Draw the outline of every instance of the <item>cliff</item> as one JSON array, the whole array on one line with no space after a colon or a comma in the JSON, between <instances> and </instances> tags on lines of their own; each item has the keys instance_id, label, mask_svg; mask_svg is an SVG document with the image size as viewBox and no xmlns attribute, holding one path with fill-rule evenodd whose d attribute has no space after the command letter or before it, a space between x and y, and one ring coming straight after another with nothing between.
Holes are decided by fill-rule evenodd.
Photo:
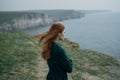
<instances>
[{"instance_id":1,"label":"cliff","mask_svg":"<svg viewBox=\"0 0 120 80\"><path fill-rule=\"evenodd\" d=\"M9 20L10 21L5 21L0 25L0 29L3 30L19 30L35 27L48 25L54 21L47 15L43 13L38 13L40 14L36 13L23 13L25 14L21 13L23 14L18 16L17 17L13 15L9 15L12 16L13 16L15 17ZM18 14L17 12L16 14Z\"/></svg>"},{"instance_id":2,"label":"cliff","mask_svg":"<svg viewBox=\"0 0 120 80\"><path fill-rule=\"evenodd\" d=\"M34 11L18 12L0 12L0 30L21 30L31 28L37 27L41 27L49 25L54 22L57 21L67 20L69 19L80 18L84 16L84 15L79 12L72 10L43 10L41 11Z\"/></svg>"},{"instance_id":3,"label":"cliff","mask_svg":"<svg viewBox=\"0 0 120 80\"><path fill-rule=\"evenodd\" d=\"M39 44L38 41L39 38L41 34L40 34L33 36L32 36L22 33L7 31L1 31L0 34L0 79L3 80L41 80L45 80L46 74L47 76L48 68L46 63L47 62L43 60L40 54L41 52L41 47L42 43ZM73 71L70 75L69 73L69 80L119 80L120 78L120 63L115 59L107 55L100 53L99 52L86 49L82 49L78 44L67 39L66 39L63 41L58 43L61 44L63 46L66 51L67 55L72 59L73 63Z\"/></svg>"}]
</instances>

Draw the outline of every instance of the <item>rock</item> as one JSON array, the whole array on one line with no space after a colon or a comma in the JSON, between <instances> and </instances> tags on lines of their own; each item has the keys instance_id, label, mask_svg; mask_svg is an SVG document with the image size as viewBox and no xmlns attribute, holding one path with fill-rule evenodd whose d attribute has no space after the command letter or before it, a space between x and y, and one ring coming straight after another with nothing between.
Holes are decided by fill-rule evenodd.
<instances>
[{"instance_id":1,"label":"rock","mask_svg":"<svg viewBox=\"0 0 120 80\"><path fill-rule=\"evenodd\" d=\"M54 21L49 17L47 16L49 15L44 14L44 16L42 12L42 14L38 13L40 14L34 13L27 13L29 14L25 14L17 18L12 19L10 22L6 22L1 25L0 29L3 30L21 30L29 28L34 28L35 27L48 25L52 23Z\"/></svg>"}]
</instances>

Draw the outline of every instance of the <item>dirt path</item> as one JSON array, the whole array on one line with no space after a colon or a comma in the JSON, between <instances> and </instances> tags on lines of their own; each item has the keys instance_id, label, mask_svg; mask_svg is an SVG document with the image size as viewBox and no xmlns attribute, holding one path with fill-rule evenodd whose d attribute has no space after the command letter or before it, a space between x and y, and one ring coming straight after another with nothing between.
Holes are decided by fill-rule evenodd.
<instances>
[{"instance_id":1,"label":"dirt path","mask_svg":"<svg viewBox=\"0 0 120 80\"><path fill-rule=\"evenodd\" d=\"M37 75L36 75L38 79L39 80L46 80L46 76L48 72L48 67L46 62L41 56L41 54L39 54L37 58L37 68L36 66ZM32 41L28 42L37 50L41 52L41 48L37 47Z\"/></svg>"},{"instance_id":2,"label":"dirt path","mask_svg":"<svg viewBox=\"0 0 120 80\"><path fill-rule=\"evenodd\" d=\"M37 67L37 71L38 75L37 73L38 80L46 80L46 76L48 71L48 67L46 63L39 54L37 61L38 63Z\"/></svg>"},{"instance_id":3,"label":"dirt path","mask_svg":"<svg viewBox=\"0 0 120 80\"><path fill-rule=\"evenodd\" d=\"M39 80L46 80L46 76L48 72L48 67L46 61L42 58L40 54L39 54L37 59L37 63L38 63L36 68L37 72L37 75L36 75L38 79ZM39 48L36 46L35 46L33 42L29 42L32 46L38 50L41 50L41 48ZM68 76L68 80L73 80L69 74Z\"/></svg>"},{"instance_id":4,"label":"dirt path","mask_svg":"<svg viewBox=\"0 0 120 80\"><path fill-rule=\"evenodd\" d=\"M38 71L37 78L38 76L38 80L46 80L46 76L48 71L48 67L46 62L40 57L42 56L39 56L37 60L38 60L37 71L38 69L37 73ZM71 76L69 74L68 77L69 79L67 80L72 80Z\"/></svg>"}]
</instances>

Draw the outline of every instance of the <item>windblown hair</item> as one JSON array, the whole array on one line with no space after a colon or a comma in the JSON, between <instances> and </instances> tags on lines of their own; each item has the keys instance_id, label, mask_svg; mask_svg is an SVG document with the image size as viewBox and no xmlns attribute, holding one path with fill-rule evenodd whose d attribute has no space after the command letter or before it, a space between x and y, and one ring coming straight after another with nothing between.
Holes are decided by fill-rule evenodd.
<instances>
[{"instance_id":1,"label":"windblown hair","mask_svg":"<svg viewBox=\"0 0 120 80\"><path fill-rule=\"evenodd\" d=\"M40 42L44 39L45 39L42 53L42 57L46 60L48 60L50 58L51 46L54 41L58 36L59 33L62 33L65 28L64 25L63 25L60 23L53 23L50 28L48 32L44 32L39 41Z\"/></svg>"}]
</instances>

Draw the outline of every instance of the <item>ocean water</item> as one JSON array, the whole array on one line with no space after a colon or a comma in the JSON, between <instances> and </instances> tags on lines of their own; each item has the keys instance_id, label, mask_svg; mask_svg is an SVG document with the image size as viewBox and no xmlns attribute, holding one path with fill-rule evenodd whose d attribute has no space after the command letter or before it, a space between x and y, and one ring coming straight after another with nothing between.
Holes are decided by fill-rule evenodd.
<instances>
[{"instance_id":1,"label":"ocean water","mask_svg":"<svg viewBox=\"0 0 120 80\"><path fill-rule=\"evenodd\" d=\"M116 13L111 12L107 13L103 13L91 14L87 15L83 18L79 19L67 20L60 23L63 23L65 26L66 34L64 35L72 41L76 41L75 42L79 43L80 47L84 49L90 49L104 53L114 57L115 58L120 59L120 13ZM36 34L43 32L49 29L49 26L42 28L41 27L33 29L25 30L24 32L28 33L33 35Z\"/></svg>"},{"instance_id":2,"label":"ocean water","mask_svg":"<svg viewBox=\"0 0 120 80\"><path fill-rule=\"evenodd\" d=\"M102 14L98 13L100 14L92 14L88 15L85 17L81 19L78 19L61 22L66 26L66 36L71 40L79 43L80 47L82 48L95 50L109 55L114 57L118 59L120 59L120 13L100 13Z\"/></svg>"}]
</instances>

